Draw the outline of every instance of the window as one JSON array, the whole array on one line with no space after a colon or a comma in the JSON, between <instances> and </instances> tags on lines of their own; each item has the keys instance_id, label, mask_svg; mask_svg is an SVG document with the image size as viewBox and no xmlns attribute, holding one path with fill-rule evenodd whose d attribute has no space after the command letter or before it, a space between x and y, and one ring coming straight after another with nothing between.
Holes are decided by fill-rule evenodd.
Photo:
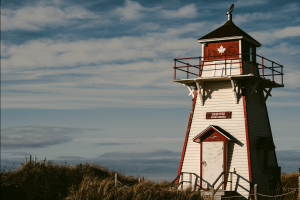
<instances>
[{"instance_id":1,"label":"window","mask_svg":"<svg viewBox=\"0 0 300 200\"><path fill-rule=\"evenodd\" d=\"M270 151L274 151L275 147L275 146L271 137L259 137L257 141L257 146L261 162L260 161L261 167L261 169L263 173L269 173L270 169L269 168L269 163L270 157L269 153Z\"/></svg>"},{"instance_id":2,"label":"window","mask_svg":"<svg viewBox=\"0 0 300 200\"><path fill-rule=\"evenodd\" d=\"M269 149L266 148L262 149L263 153L262 151L263 156L262 154L263 163L262 161L263 167L263 172L268 172L269 163L269 159L268 150Z\"/></svg>"},{"instance_id":3,"label":"window","mask_svg":"<svg viewBox=\"0 0 300 200\"><path fill-rule=\"evenodd\" d=\"M253 48L251 46L249 49L249 54L250 52L249 56L250 56L249 60L252 61L253 57L253 53L252 55L253 51Z\"/></svg>"}]
</instances>

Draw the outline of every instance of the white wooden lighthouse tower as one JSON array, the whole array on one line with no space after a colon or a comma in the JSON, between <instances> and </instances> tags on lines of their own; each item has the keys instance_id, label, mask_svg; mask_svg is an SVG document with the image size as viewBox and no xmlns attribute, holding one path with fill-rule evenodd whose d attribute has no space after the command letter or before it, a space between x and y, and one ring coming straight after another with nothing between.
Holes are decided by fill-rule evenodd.
<instances>
[{"instance_id":1,"label":"white wooden lighthouse tower","mask_svg":"<svg viewBox=\"0 0 300 200\"><path fill-rule=\"evenodd\" d=\"M253 185L258 183L258 192L265 194L272 194L268 180L268 173L278 167L266 104L266 100L270 96L272 88L283 87L283 66L277 63L256 54L256 48L261 46L261 44L234 24L232 20L233 5L227 13L229 19L224 25L197 40L202 46L202 56L196 57L174 59L174 82L182 84L189 89L189 96L194 97L178 172L178 177L176 185L180 188L192 187L193 189L210 190L216 190L220 184L219 191L233 191L241 195L248 195L253 192Z\"/></svg>"}]
</instances>

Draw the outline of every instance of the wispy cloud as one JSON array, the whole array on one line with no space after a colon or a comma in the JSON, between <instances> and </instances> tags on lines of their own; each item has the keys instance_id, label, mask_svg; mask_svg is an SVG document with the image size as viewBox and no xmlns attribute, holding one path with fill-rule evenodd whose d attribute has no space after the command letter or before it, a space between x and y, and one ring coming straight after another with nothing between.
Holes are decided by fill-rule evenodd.
<instances>
[{"instance_id":1,"label":"wispy cloud","mask_svg":"<svg viewBox=\"0 0 300 200\"><path fill-rule=\"evenodd\" d=\"M119 140L120 140L125 144L129 144L131 142L137 143L152 142L182 142L182 138L173 138L175 137L170 138L156 137L154 138L133 138L127 139L129 138L117 138L119 139L113 138L89 138L75 139L73 140L84 141L105 141L102 143L114 143L114 141ZM96 144L98 144L97 142ZM118 142L117 144L119 144Z\"/></svg>"},{"instance_id":2,"label":"wispy cloud","mask_svg":"<svg viewBox=\"0 0 300 200\"><path fill-rule=\"evenodd\" d=\"M34 31L38 31L48 26L53 27L57 27L65 25L72 23L72 20L87 19L94 19L98 17L97 15L89 11L82 7L78 6L71 6L63 8L47 5L48 6L38 5L36 6L30 6L22 7L16 10L6 8L1 10L2 31L23 30Z\"/></svg>"},{"instance_id":3,"label":"wispy cloud","mask_svg":"<svg viewBox=\"0 0 300 200\"><path fill-rule=\"evenodd\" d=\"M138 20L144 17L143 11L145 11L148 9L142 6L137 2L129 0L126 0L125 5L126 6L117 8L115 13L119 14L121 16L121 20L123 21L132 20Z\"/></svg>"},{"instance_id":4,"label":"wispy cloud","mask_svg":"<svg viewBox=\"0 0 300 200\"><path fill-rule=\"evenodd\" d=\"M196 17L197 13L197 11L194 4L191 4L178 9L179 10L163 10L161 13L162 17L165 18L173 19L176 18L192 18Z\"/></svg>"},{"instance_id":5,"label":"wispy cloud","mask_svg":"<svg viewBox=\"0 0 300 200\"><path fill-rule=\"evenodd\" d=\"M239 25L244 23L245 22L259 20L266 20L279 17L277 13L277 15L273 13L269 12L267 13L262 13L240 14L234 15L234 19L233 20L235 24Z\"/></svg>"},{"instance_id":6,"label":"wispy cloud","mask_svg":"<svg viewBox=\"0 0 300 200\"><path fill-rule=\"evenodd\" d=\"M259 41L263 41L265 45L266 44L272 44L280 39L291 37L296 37L300 36L300 26L295 26L291 27L286 27L282 29L277 29L265 31L259 31L248 33L257 40Z\"/></svg>"},{"instance_id":7,"label":"wispy cloud","mask_svg":"<svg viewBox=\"0 0 300 200\"><path fill-rule=\"evenodd\" d=\"M281 8L280 7L280 11L278 12L289 13L297 13L300 9L300 8L299 4L295 3L289 3L285 5Z\"/></svg>"},{"instance_id":8,"label":"wispy cloud","mask_svg":"<svg viewBox=\"0 0 300 200\"><path fill-rule=\"evenodd\" d=\"M143 23L137 26L130 30L130 32L140 31L144 32L155 31L159 31L160 27L161 26L157 23L149 22L150 23L146 22L144 23Z\"/></svg>"},{"instance_id":9,"label":"wispy cloud","mask_svg":"<svg viewBox=\"0 0 300 200\"><path fill-rule=\"evenodd\" d=\"M285 5L279 9L273 10L273 12L255 12L239 14L234 14L233 22L238 25L245 23L245 22L258 21L260 22L267 21L270 23L270 20L276 20L285 19L290 20L288 16L291 16L292 14L297 15L297 14L300 9L299 5L297 4L289 4ZM269 2L267 1L239 1L237 6L242 7L252 5L266 4Z\"/></svg>"},{"instance_id":10,"label":"wispy cloud","mask_svg":"<svg viewBox=\"0 0 300 200\"><path fill-rule=\"evenodd\" d=\"M161 98L156 100L155 97L172 96L177 95L179 85L172 83L172 57L183 57L196 56L200 54L200 45L192 38L179 39L178 35L191 31L195 31L204 24L200 23L186 24L184 31L170 29L156 37L158 33L151 35L139 37L128 37L105 39L96 39L76 41L50 40L38 40L19 45L8 45L2 44L4 58L2 58L2 72L7 75L2 77L3 106L10 107L70 108L91 108L105 106L128 106L132 105L139 106L174 106L182 103L177 101L165 101ZM275 55L276 59L282 55L291 54L296 55L300 52L298 46L282 43L274 47L260 47L257 52L263 52L262 56L272 59ZM297 75L299 71L292 70L293 66L285 68L291 71L285 71L285 84L292 87L299 87ZM155 91L143 88L149 86L161 88ZM18 98L14 98L14 93L20 91L24 92ZM141 101L139 96L149 97ZM118 85L118 89L110 89ZM169 59L164 59L165 55Z\"/></svg>"},{"instance_id":11,"label":"wispy cloud","mask_svg":"<svg viewBox=\"0 0 300 200\"><path fill-rule=\"evenodd\" d=\"M126 0L125 5L122 7L117 8L116 11L112 11L113 13L117 13L117 15L120 15L122 21L141 20L147 16L151 16L153 18L178 19L176 18L193 18L197 16L197 12L196 8L194 4L184 6L180 8L171 10L169 9L163 9L160 7L145 7L140 4L137 2L129 0Z\"/></svg>"},{"instance_id":12,"label":"wispy cloud","mask_svg":"<svg viewBox=\"0 0 300 200\"><path fill-rule=\"evenodd\" d=\"M234 4L238 6L239 7L245 7L252 6L261 5L269 3L269 0L259 0L247 1L243 0L239 0L234 3Z\"/></svg>"},{"instance_id":13,"label":"wispy cloud","mask_svg":"<svg viewBox=\"0 0 300 200\"><path fill-rule=\"evenodd\" d=\"M57 67L68 66L85 65L99 63L105 63L113 61L126 61L149 58L156 59L162 57L161 53L165 54L169 51L169 55L178 56L184 48L190 51L185 53L186 54L196 49L195 47L201 48L196 42L197 41L188 38L186 39L173 40L164 38L157 39L150 37L127 37L104 39L95 39L76 41L52 40L48 39L32 40L20 45L3 45L2 47L6 58L2 59L3 66L6 68L22 67L22 69L40 67Z\"/></svg>"},{"instance_id":14,"label":"wispy cloud","mask_svg":"<svg viewBox=\"0 0 300 200\"><path fill-rule=\"evenodd\" d=\"M6 128L1 130L1 144L2 148L9 149L32 148L41 148L58 144L69 142L73 141L74 134L78 133L82 133L86 131L95 131L98 129L93 129L71 128L66 127L44 126L23 126L19 127Z\"/></svg>"},{"instance_id":15,"label":"wispy cloud","mask_svg":"<svg viewBox=\"0 0 300 200\"><path fill-rule=\"evenodd\" d=\"M99 142L101 143L96 143L97 146L121 146L125 145L140 144L138 143L129 143L121 142L123 143L119 142L121 143L113 142Z\"/></svg>"},{"instance_id":16,"label":"wispy cloud","mask_svg":"<svg viewBox=\"0 0 300 200\"><path fill-rule=\"evenodd\" d=\"M2 96L3 108L62 108L66 109L120 106L165 107L182 105L181 100L166 101L166 99L178 95L179 84L172 83L173 63L172 58L197 56L201 55L201 48L196 39L221 25L211 21L193 22L178 26L169 26L156 21L150 22L143 20L126 30L128 34L136 32L143 33L139 35L98 37L79 39L71 39L66 36L56 39L59 36L42 39L38 38L16 44L5 41L1 43L2 59L1 57L2 71ZM20 18L18 13L25 13L25 24L34 26L40 30L57 21L61 23L72 23L72 20L87 19L93 19L93 23L98 23L101 12L96 14L83 7L48 3L42 6L39 4L32 7L27 6L16 10L7 10L3 13L12 20ZM132 24L131 20L146 16L150 13L157 18L168 17L173 18L179 16L183 18L197 15L196 4L190 4L176 9L143 6L138 2L127 0L122 6L105 11L110 18L113 13L119 13L120 16L115 15L112 20L119 20L118 16L124 19L122 24ZM286 26L288 27L265 31L260 31L249 33L256 39L264 44L273 44L278 40L298 37L300 28L296 26ZM291 56L299 54L299 45L288 43L279 43L279 45L259 48L257 52L263 52L263 56L280 58L280 55ZM294 69L285 72L285 84L294 88L300 85L297 77L299 73L294 66L296 61L290 60L289 66L285 69ZM41 18L33 19L30 13L32 8L37 8L35 12L44 14ZM37 11L42 7L49 8L48 12ZM251 5L265 3L262 1L252 1ZM241 16L243 20L255 14ZM79 26L91 26L90 21ZM266 13L270 18L274 15ZM193 38L185 37L193 34Z\"/></svg>"},{"instance_id":17,"label":"wispy cloud","mask_svg":"<svg viewBox=\"0 0 300 200\"><path fill-rule=\"evenodd\" d=\"M59 101L65 105L58 106L62 108L67 108L73 104L71 102L77 101L75 107L88 106L103 105L108 103L116 105L116 102L128 103L136 105L157 104L172 106L173 103L154 100L152 96L173 96L172 91L166 87L174 86L171 81L173 77L171 73L173 64L172 58L177 57L183 57L187 55L200 55L200 46L195 39L188 38L178 39L178 35L187 31L183 32L169 33L160 37L150 36L113 38L107 39L96 39L73 41L42 39L29 41L21 45L2 44L3 55L2 62L2 72L6 74L2 79L3 83L1 91L12 92L11 94L5 93L3 100L6 106L36 107L56 108L53 103ZM148 93L145 89L146 86L157 87L164 90L156 90L156 94ZM16 99L12 96L14 92L23 91L23 96ZM148 99L140 100L140 94L150 97ZM114 86L118 86L120 92L116 93L116 88L110 90ZM35 84L37 80L40 84ZM118 94L118 98L113 97Z\"/></svg>"},{"instance_id":18,"label":"wispy cloud","mask_svg":"<svg viewBox=\"0 0 300 200\"><path fill-rule=\"evenodd\" d=\"M208 1L204 3L206 4L201 3L201 8L202 12L204 10L224 9L224 15L226 11L229 10L230 7L232 3L235 5L235 9L237 9L243 7L248 7L262 5L267 4L271 1L267 0L258 0L248 1L242 0L238 0L234 2L218 1Z\"/></svg>"}]
</instances>

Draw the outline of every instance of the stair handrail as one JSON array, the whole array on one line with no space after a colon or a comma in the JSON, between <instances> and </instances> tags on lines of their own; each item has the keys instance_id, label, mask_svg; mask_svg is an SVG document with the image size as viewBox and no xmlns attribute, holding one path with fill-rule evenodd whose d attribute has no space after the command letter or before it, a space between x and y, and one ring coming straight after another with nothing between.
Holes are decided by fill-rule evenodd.
<instances>
[{"instance_id":1,"label":"stair handrail","mask_svg":"<svg viewBox=\"0 0 300 200\"><path fill-rule=\"evenodd\" d=\"M172 185L176 182L179 177L180 179L181 174L183 177L183 174L188 174L193 175L199 178L201 182L202 178L197 175L196 173L188 172L180 172L180 174L178 174L176 178L170 183L170 187L172 188ZM177 185L176 184L174 188L177 189L178 189L179 186L185 182L192 183L192 180L188 181L184 181L182 180L178 182ZM200 189L202 189L206 190L205 189L201 187L201 186L196 183L195 182L194 189L195 191L197 185Z\"/></svg>"},{"instance_id":2,"label":"stair handrail","mask_svg":"<svg viewBox=\"0 0 300 200\"><path fill-rule=\"evenodd\" d=\"M236 171L232 172L228 171L226 172L221 172L221 173L215 181L211 186L212 189L214 194L215 194L224 183L228 183L227 178L226 181L224 177L224 179L215 190L214 187L215 185L221 177L226 174L231 174L229 173L233 174L232 173L236 174ZM232 180L231 181L232 183Z\"/></svg>"},{"instance_id":3,"label":"stair handrail","mask_svg":"<svg viewBox=\"0 0 300 200\"><path fill-rule=\"evenodd\" d=\"M211 187L215 187L214 186L217 182L222 176L224 173L225 172L221 172L221 173L212 185Z\"/></svg>"},{"instance_id":4,"label":"stair handrail","mask_svg":"<svg viewBox=\"0 0 300 200\"><path fill-rule=\"evenodd\" d=\"M170 187L172 187L173 183L175 183L177 180L181 175L181 174L182 173L178 174L176 178L170 183ZM178 185L180 184L179 182Z\"/></svg>"}]
</instances>

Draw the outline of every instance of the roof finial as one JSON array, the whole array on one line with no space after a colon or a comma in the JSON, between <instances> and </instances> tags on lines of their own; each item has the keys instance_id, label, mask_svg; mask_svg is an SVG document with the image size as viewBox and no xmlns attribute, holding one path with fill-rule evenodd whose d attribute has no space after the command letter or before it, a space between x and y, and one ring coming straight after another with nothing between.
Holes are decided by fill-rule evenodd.
<instances>
[{"instance_id":1,"label":"roof finial","mask_svg":"<svg viewBox=\"0 0 300 200\"><path fill-rule=\"evenodd\" d=\"M232 16L231 12L233 11L234 5L233 3L230 8L227 12L226 15L228 15L228 21L232 21Z\"/></svg>"}]
</instances>

